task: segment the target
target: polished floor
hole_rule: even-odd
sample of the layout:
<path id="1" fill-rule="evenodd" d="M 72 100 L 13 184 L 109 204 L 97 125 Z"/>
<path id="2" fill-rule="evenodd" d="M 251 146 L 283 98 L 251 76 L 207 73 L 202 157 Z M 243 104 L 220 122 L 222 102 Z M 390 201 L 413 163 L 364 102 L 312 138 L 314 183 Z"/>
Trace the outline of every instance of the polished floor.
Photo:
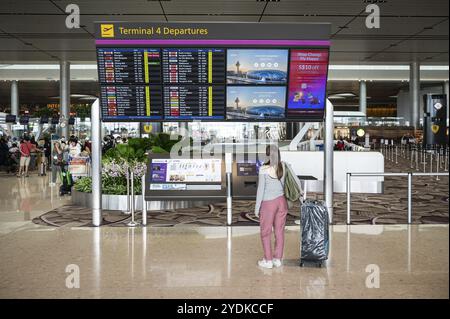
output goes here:
<path id="1" fill-rule="evenodd" d="M 330 258 L 326 268 L 298 268 L 299 246 L 299 226 L 289 227 L 286 234 L 285 265 L 281 268 L 268 270 L 257 268 L 256 263 L 261 256 L 258 227 L 197 227 L 189 226 L 166 228 L 149 227 L 132 229 L 123 227 L 50 227 L 33 224 L 30 220 L 45 212 L 68 203 L 68 198 L 59 198 L 55 187 L 49 187 L 46 177 L 17 178 L 0 176 L 0 298 L 449 298 L 449 225 L 336 225 L 331 228 Z M 67 266 L 79 268 L 79 288 L 68 288 L 67 283 L 76 273 L 66 273 Z"/>

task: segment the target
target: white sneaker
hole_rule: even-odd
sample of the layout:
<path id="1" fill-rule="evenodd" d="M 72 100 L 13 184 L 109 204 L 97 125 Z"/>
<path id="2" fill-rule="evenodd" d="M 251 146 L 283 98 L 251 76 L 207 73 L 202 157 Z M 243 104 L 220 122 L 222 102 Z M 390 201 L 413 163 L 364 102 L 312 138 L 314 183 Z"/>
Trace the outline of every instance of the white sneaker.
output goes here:
<path id="1" fill-rule="evenodd" d="M 263 259 L 259 261 L 258 260 L 258 265 L 261 267 L 271 269 L 273 268 L 273 263 L 272 261 L 268 261 L 264 259 Z"/>
<path id="2" fill-rule="evenodd" d="M 274 267 L 281 267 L 282 265 L 282 261 L 279 259 L 273 259 L 273 260 L 272 262 Z"/>

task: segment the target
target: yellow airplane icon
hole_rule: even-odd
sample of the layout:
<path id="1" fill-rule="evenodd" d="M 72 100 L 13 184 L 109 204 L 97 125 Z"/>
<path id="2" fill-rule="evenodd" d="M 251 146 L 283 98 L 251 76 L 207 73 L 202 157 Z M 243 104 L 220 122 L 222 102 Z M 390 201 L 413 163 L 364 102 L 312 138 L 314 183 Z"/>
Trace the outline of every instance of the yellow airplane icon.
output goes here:
<path id="1" fill-rule="evenodd" d="M 112 24 L 101 24 L 101 37 L 106 37 L 110 38 L 114 37 L 114 25 Z"/>

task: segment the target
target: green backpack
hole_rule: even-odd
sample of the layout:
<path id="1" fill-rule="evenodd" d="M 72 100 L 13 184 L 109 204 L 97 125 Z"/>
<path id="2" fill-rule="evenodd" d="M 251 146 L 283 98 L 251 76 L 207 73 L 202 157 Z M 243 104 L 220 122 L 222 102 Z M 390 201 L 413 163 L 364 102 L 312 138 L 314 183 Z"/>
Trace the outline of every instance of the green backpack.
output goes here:
<path id="1" fill-rule="evenodd" d="M 295 177 L 293 176 L 292 172 L 289 167 L 285 164 L 284 167 L 285 171 L 284 190 L 285 195 L 286 199 L 290 202 L 295 202 L 299 201 L 302 195 L 301 190 L 299 186 L 296 181 Z"/>

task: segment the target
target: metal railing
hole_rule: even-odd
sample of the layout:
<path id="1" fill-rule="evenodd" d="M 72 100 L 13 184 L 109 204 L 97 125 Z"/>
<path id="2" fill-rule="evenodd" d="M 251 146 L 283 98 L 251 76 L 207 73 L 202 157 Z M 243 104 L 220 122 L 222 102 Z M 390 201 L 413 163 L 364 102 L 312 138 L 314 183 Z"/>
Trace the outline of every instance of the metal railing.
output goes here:
<path id="1" fill-rule="evenodd" d="M 412 172 L 402 173 L 346 173 L 346 184 L 347 206 L 347 225 L 351 225 L 351 177 L 377 177 L 400 176 L 407 176 L 407 204 L 408 202 L 407 211 L 407 216 L 408 224 L 412 224 L 412 176 L 449 176 L 449 173 L 414 173 Z"/>

